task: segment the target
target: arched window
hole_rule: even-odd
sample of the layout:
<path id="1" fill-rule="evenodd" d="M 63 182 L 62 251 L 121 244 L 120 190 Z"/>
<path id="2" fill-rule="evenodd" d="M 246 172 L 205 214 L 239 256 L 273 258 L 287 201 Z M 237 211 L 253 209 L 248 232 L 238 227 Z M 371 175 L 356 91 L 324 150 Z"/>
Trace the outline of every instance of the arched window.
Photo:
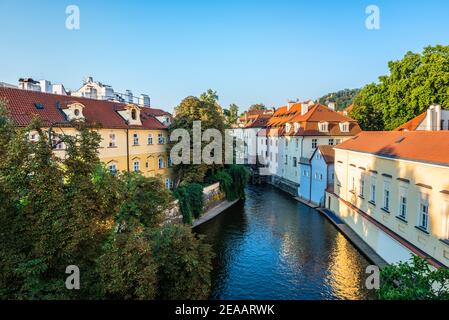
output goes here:
<path id="1" fill-rule="evenodd" d="M 77 118 L 80 114 L 80 113 L 79 109 L 75 109 L 74 112 L 74 114 Z"/>
<path id="2" fill-rule="evenodd" d="M 159 158 L 158 163 L 159 169 L 163 169 L 165 164 L 164 165 L 164 160 L 163 158 Z"/>

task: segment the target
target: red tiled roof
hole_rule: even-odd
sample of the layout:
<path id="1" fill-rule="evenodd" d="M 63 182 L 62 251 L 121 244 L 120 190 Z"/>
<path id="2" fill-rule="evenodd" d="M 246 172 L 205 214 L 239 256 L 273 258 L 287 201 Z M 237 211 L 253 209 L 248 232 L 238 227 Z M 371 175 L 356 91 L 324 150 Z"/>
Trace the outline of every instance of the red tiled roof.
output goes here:
<path id="1" fill-rule="evenodd" d="M 423 112 L 423 113 L 419 115 L 407 122 L 395 129 L 393 130 L 396 131 L 412 131 L 416 130 L 421 123 L 426 117 L 427 112 Z"/>
<path id="2" fill-rule="evenodd" d="M 84 106 L 83 113 L 86 123 L 94 125 L 100 125 L 105 128 L 123 128 L 146 129 L 166 129 L 167 127 L 157 120 L 154 116 L 164 110 L 141 107 L 141 118 L 142 126 L 130 125 L 126 124 L 125 120 L 116 112 L 122 110 L 126 107 L 126 104 L 101 100 L 97 100 L 79 97 L 51 94 L 25 90 L 0 87 L 0 99 L 7 101 L 7 108 L 13 120 L 19 126 L 27 126 L 35 116 L 42 121 L 44 126 L 49 126 L 54 123 L 70 125 L 60 108 L 65 108 L 69 103 L 78 102 Z M 36 103 L 43 105 L 43 109 L 36 108 Z"/>
<path id="3" fill-rule="evenodd" d="M 335 154 L 334 147 L 335 146 L 325 145 L 318 145 L 317 148 L 323 157 L 323 158 L 327 164 L 331 164 L 334 163 Z"/>
<path id="4" fill-rule="evenodd" d="M 256 116 L 255 120 L 249 123 L 244 127 L 247 128 L 262 128 L 266 126 L 268 122 L 271 117 L 271 115 L 263 114 Z"/>
<path id="5" fill-rule="evenodd" d="M 379 132 L 375 131 L 369 132 L 366 131 L 359 134 L 355 137 L 335 146 L 335 149 L 340 149 L 372 154 L 397 159 L 411 160 L 425 162 L 449 166 L 449 152 L 443 152 L 449 149 L 449 131 L 383 131 Z"/>

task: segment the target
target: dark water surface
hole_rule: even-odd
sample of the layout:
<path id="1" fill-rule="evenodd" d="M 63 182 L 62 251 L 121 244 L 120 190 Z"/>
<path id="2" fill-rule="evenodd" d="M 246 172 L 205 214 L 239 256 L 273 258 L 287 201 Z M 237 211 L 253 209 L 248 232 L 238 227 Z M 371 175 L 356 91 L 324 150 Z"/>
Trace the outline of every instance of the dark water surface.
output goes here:
<path id="1" fill-rule="evenodd" d="M 372 299 L 376 295 L 364 288 L 366 266 L 370 264 L 336 228 L 323 216 L 317 211 L 297 202 L 288 195 L 270 186 L 249 186 L 247 190 L 247 198 L 229 209 L 214 219 L 196 228 L 196 232 L 207 235 L 207 240 L 212 244 L 217 255 L 214 261 L 212 299 Z"/>

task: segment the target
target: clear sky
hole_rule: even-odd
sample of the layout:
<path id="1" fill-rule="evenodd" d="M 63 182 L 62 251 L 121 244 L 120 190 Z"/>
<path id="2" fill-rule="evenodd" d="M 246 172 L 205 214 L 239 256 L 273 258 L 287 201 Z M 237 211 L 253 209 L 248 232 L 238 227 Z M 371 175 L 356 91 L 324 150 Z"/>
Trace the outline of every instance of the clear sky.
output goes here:
<path id="1" fill-rule="evenodd" d="M 19 77 L 31 77 L 64 84 L 68 89 L 78 89 L 86 76 L 91 75 L 95 79 L 111 85 L 120 93 L 130 88 L 135 95 L 149 93 L 153 105 L 170 111 L 186 96 L 199 94 L 209 88 L 216 90 L 224 107 L 234 102 L 243 110 L 253 103 L 261 102 L 271 107 L 282 105 L 289 99 L 314 99 L 329 92 L 341 89 L 359 87 L 377 80 L 378 76 L 388 72 L 387 62 L 401 58 L 408 51 L 418 51 L 430 44 L 449 44 L 449 0 L 415 0 L 265 1 L 228 0 L 224 1 L 83 1 L 79 0 L 61 1 L 34 1 L 0 0 L 0 81 L 16 84 Z M 365 7 L 375 3 L 380 9 L 380 30 L 365 29 Z M 65 26 L 67 5 L 76 4 L 80 10 L 80 30 L 68 30 Z"/>

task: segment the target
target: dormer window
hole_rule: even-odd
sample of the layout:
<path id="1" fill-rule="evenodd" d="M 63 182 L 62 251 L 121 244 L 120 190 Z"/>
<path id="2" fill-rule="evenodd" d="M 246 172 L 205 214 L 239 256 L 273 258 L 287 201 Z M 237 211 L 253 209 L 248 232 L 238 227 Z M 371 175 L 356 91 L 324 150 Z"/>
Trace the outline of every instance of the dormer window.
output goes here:
<path id="1" fill-rule="evenodd" d="M 291 124 L 289 123 L 288 123 L 285 125 L 285 129 L 287 133 L 289 132 L 291 128 Z"/>
<path id="2" fill-rule="evenodd" d="M 140 117 L 140 109 L 137 105 L 131 104 L 125 106 L 123 110 L 119 110 L 118 112 L 123 119 L 127 121 L 129 125 L 135 125 L 140 126 L 142 125 Z"/>
<path id="3" fill-rule="evenodd" d="M 300 128 L 300 124 L 296 122 L 294 124 L 294 130 L 296 134 L 298 132 Z"/>
<path id="4" fill-rule="evenodd" d="M 341 132 L 345 132 L 345 133 L 349 132 L 349 122 L 346 122 L 338 124 L 340 125 L 340 130 Z"/>
<path id="5" fill-rule="evenodd" d="M 328 132 L 328 122 L 323 122 L 319 123 L 319 131 L 322 132 Z"/>
<path id="6" fill-rule="evenodd" d="M 80 121 L 84 120 L 83 110 L 85 106 L 77 102 L 74 103 L 68 104 L 66 108 L 62 109 L 62 110 L 65 114 L 66 115 L 68 120 L 71 121 L 75 120 L 76 121 Z"/>

